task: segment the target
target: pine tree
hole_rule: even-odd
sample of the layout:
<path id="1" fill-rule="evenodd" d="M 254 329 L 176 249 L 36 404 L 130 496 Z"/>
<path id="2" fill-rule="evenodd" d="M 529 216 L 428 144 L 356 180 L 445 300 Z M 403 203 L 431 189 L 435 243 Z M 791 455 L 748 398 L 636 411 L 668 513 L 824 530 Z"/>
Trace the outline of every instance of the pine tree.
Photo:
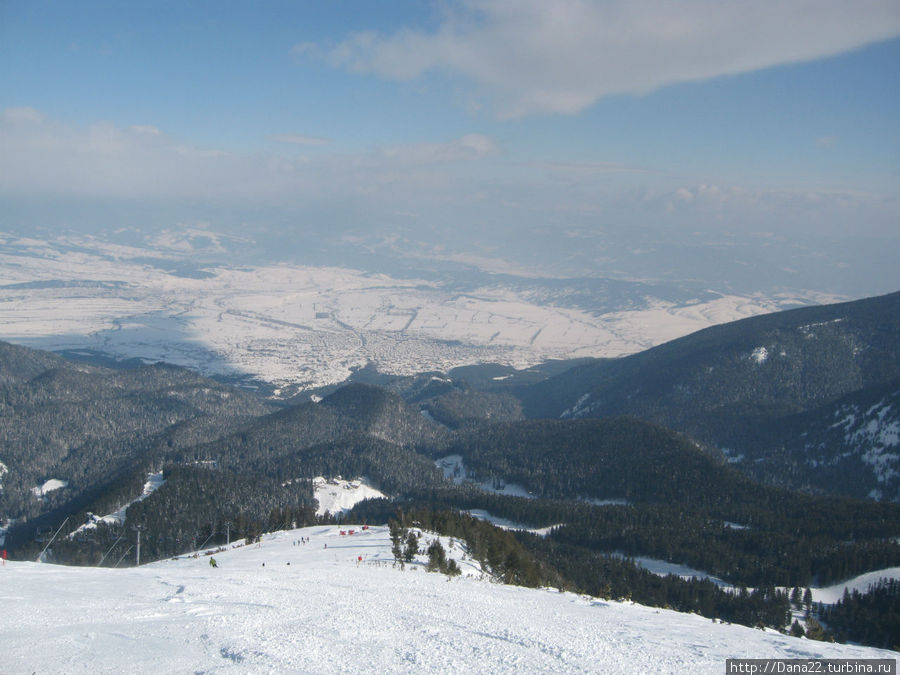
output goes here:
<path id="1" fill-rule="evenodd" d="M 450 559 L 447 564 L 447 574 L 452 577 L 460 575 L 462 572 L 455 559 Z"/>
<path id="2" fill-rule="evenodd" d="M 407 538 L 404 553 L 403 555 L 405 562 L 411 562 L 418 552 L 418 538 L 415 532 L 410 531 Z"/>
<path id="3" fill-rule="evenodd" d="M 833 638 L 821 625 L 816 619 L 810 617 L 807 621 L 806 637 L 813 640 L 833 642 Z"/>
<path id="4" fill-rule="evenodd" d="M 427 550 L 428 558 L 427 570 L 433 572 L 438 571 L 443 573 L 447 571 L 447 562 L 446 553 L 439 539 L 435 539 L 429 546 Z"/>
<path id="5" fill-rule="evenodd" d="M 403 562 L 402 542 L 403 538 L 403 529 L 397 521 L 391 519 L 389 522 L 389 528 L 392 546 L 391 547 L 392 553 L 396 562 Z"/>

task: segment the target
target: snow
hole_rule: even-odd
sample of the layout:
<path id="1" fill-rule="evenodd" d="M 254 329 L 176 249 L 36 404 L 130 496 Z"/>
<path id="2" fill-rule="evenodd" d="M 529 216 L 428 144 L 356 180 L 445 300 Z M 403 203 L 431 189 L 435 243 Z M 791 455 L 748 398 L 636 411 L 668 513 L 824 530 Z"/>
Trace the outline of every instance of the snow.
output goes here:
<path id="1" fill-rule="evenodd" d="M 154 672 L 172 673 L 247 672 L 552 673 L 723 672 L 726 658 L 897 658 L 895 653 L 863 647 L 816 642 L 624 602 L 610 602 L 558 591 L 502 586 L 474 576 L 454 578 L 424 572 L 419 564 L 399 570 L 391 565 L 389 533 L 381 526 L 341 538 L 337 527 L 322 526 L 264 536 L 261 545 L 243 546 L 215 553 L 218 568 L 210 568 L 207 556 L 185 557 L 130 569 L 79 568 L 13 561 L 0 569 L 4 621 L 0 624 L 1 670 L 12 673 L 39 672 L 91 673 Z M 309 544 L 295 543 L 308 536 Z"/>
<path id="2" fill-rule="evenodd" d="M 66 487 L 69 482 L 58 479 L 49 479 L 39 486 L 32 488 L 32 492 L 35 496 L 40 497 L 44 496 L 48 493 Z"/>
<path id="3" fill-rule="evenodd" d="M 523 486 L 501 480 L 494 482 L 478 482 L 470 478 L 467 473 L 462 456 L 454 454 L 435 460 L 435 465 L 443 472 L 444 478 L 458 484 L 467 483 L 473 485 L 486 492 L 530 499 L 534 499 L 535 495 L 530 492 Z M 579 501 L 598 506 L 627 506 L 632 503 L 628 500 L 616 498 L 604 499 L 585 497 L 578 497 Z M 509 526 L 513 529 L 529 529 L 526 527 L 515 527 Z"/>
<path id="4" fill-rule="evenodd" d="M 895 403 L 884 398 L 862 412 L 854 405 L 843 406 L 835 412 L 836 422 L 830 425 L 829 429 L 842 428 L 844 433 L 844 442 L 849 447 L 858 449 L 862 461 L 871 467 L 878 482 L 883 484 L 896 479 L 900 474 L 900 419 L 894 407 Z M 870 494 L 876 498 L 880 498 L 881 490 L 873 490 Z"/>
<path id="5" fill-rule="evenodd" d="M 468 477 L 464 464 L 462 456 L 458 455 L 451 455 L 435 460 L 435 465 L 443 472 L 445 479 L 452 481 L 456 484 L 469 483 L 487 492 L 509 496 L 533 499 L 534 495 L 521 485 L 506 482 L 502 480 L 495 482 L 476 482 Z"/>
<path id="6" fill-rule="evenodd" d="M 435 460 L 435 465 L 442 470 L 445 479 L 450 480 L 456 484 L 462 484 L 465 480 L 466 476 L 462 456 L 460 455 L 451 455 Z"/>
<path id="7" fill-rule="evenodd" d="M 883 579 L 889 579 L 900 580 L 900 567 L 892 567 L 862 574 L 847 580 L 825 587 L 810 587 L 814 603 L 833 604 L 841 599 L 845 588 L 851 592 L 855 590 L 863 593 L 867 591 L 869 586 Z M 704 571 L 695 569 L 683 564 L 672 563 L 652 557 L 629 557 L 639 566 L 659 576 L 665 576 L 671 574 L 686 579 L 709 579 L 722 588 L 729 589 L 735 588 L 731 584 Z M 615 553 L 615 557 L 626 558 L 625 554 Z"/>
<path id="8" fill-rule="evenodd" d="M 464 512 L 478 519 L 483 520 L 503 529 L 509 530 L 524 531 L 544 537 L 550 534 L 553 529 L 563 524 L 559 523 L 541 528 L 533 528 L 527 525 L 496 516 L 485 510 L 479 509 L 471 509 Z"/>
<path id="9" fill-rule="evenodd" d="M 758 365 L 760 365 L 766 361 L 769 355 L 768 351 L 765 347 L 761 346 L 754 349 L 751 354 L 750 358 Z"/>
<path id="10" fill-rule="evenodd" d="M 834 413 L 836 417 L 845 413 L 844 417 L 840 419 L 840 420 L 829 426 L 829 429 L 841 427 L 851 428 L 856 422 L 856 416 L 854 412 L 847 412 L 848 408 L 847 407 L 843 407 Z M 851 406 L 849 410 L 855 410 L 855 406 Z"/>
<path id="11" fill-rule="evenodd" d="M 254 266 L 228 264 L 224 252 L 233 242 L 211 231 L 195 230 L 181 234 L 167 233 L 141 247 L 121 246 L 91 237 L 63 236 L 48 242 L 5 235 L 0 250 L 0 339 L 45 349 L 93 350 L 119 358 L 139 358 L 188 366 L 208 375 L 245 375 L 271 383 L 283 395 L 343 381 L 355 369 L 373 362 L 381 372 L 404 375 L 477 363 L 496 363 L 523 368 L 550 359 L 621 356 L 631 354 L 718 323 L 775 311 L 784 306 L 834 299 L 815 295 L 774 297 L 723 295 L 704 303 L 679 304 L 648 297 L 641 306 L 599 314 L 542 303 L 526 290 L 495 287 L 474 288 L 462 294 L 438 283 L 414 278 L 397 278 L 345 268 L 273 264 Z M 197 267 L 194 256 L 215 261 Z"/>
<path id="12" fill-rule="evenodd" d="M 8 473 L 8 468 L 1 460 L 0 462 L 0 492 L 2 492 L 2 479 L 5 474 Z"/>
<path id="13" fill-rule="evenodd" d="M 586 393 L 580 396 L 573 407 L 564 411 L 560 416 L 562 418 L 579 417 L 583 414 L 590 411 L 590 407 L 588 404 L 591 397 L 591 393 Z"/>
<path id="14" fill-rule="evenodd" d="M 614 498 L 603 499 L 583 497 L 578 500 L 596 506 L 630 506 L 631 503 L 628 499 Z"/>
<path id="15" fill-rule="evenodd" d="M 814 602 L 829 604 L 835 603 L 841 599 L 845 588 L 850 592 L 857 591 L 862 593 L 866 592 L 870 585 L 874 584 L 881 579 L 889 579 L 900 580 L 900 567 L 892 567 L 860 575 L 847 580 L 827 587 L 815 588 L 810 589 Z"/>
<path id="16" fill-rule="evenodd" d="M 806 334 L 807 338 L 815 336 L 813 329 L 819 327 L 842 322 L 845 318 L 837 318 L 828 321 L 816 322 L 797 327 L 798 331 Z"/>
<path id="17" fill-rule="evenodd" d="M 707 579 L 719 586 L 725 588 L 733 588 L 731 584 L 706 572 L 692 568 L 686 565 L 668 562 L 663 560 L 647 557 L 632 557 L 621 554 L 614 554 L 614 557 L 626 558 L 627 557 L 635 562 L 635 564 L 658 576 L 665 576 L 672 575 L 677 576 L 683 579 Z"/>
<path id="18" fill-rule="evenodd" d="M 103 522 L 109 525 L 121 525 L 125 522 L 126 512 L 129 506 L 133 504 L 144 500 L 164 484 L 163 472 L 150 473 L 142 489 L 142 493 L 135 499 L 127 503 L 113 513 L 98 517 L 98 516 L 88 513 L 89 521 L 78 528 L 67 536 L 74 537 L 79 533 L 86 530 L 96 529 L 98 523 Z"/>
<path id="19" fill-rule="evenodd" d="M 721 450 L 725 456 L 728 463 L 740 463 L 744 461 L 745 455 L 734 450 L 726 447 L 722 447 Z"/>
<path id="20" fill-rule="evenodd" d="M 327 479 L 321 476 L 313 479 L 314 495 L 318 503 L 317 515 L 323 515 L 327 512 L 336 514 L 348 511 L 358 503 L 366 499 L 385 498 L 386 495 L 366 483 L 365 479 L 359 479 L 351 481 L 345 480 L 340 477 Z"/>

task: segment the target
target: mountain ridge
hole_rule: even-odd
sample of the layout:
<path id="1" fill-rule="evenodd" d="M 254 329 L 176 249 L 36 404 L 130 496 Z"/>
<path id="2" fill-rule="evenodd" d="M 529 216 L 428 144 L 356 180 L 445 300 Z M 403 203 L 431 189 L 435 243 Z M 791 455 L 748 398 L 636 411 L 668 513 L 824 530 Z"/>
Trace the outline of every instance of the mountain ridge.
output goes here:
<path id="1" fill-rule="evenodd" d="M 769 427 L 766 445 L 788 442 L 773 435 L 779 426 L 790 427 L 783 420 L 815 410 L 861 390 L 887 384 L 900 377 L 900 292 L 872 298 L 833 305 L 795 309 L 712 327 L 634 355 L 575 368 L 516 392 L 528 417 L 560 417 L 577 418 L 631 415 L 684 432 L 704 443 L 730 452 L 733 458 L 743 456 L 748 464 L 771 452 L 759 443 L 759 427 Z M 854 450 L 838 444 L 829 451 L 834 456 Z M 766 480 L 777 481 L 777 469 L 763 476 Z M 819 467 L 810 464 L 811 484 Z M 884 494 L 895 494 L 893 482 Z"/>

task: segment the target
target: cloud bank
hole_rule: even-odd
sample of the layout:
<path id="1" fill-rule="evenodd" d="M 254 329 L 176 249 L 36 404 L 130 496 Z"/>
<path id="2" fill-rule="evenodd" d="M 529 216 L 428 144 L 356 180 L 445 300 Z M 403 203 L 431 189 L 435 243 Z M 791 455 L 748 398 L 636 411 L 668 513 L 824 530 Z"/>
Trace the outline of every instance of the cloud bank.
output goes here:
<path id="1" fill-rule="evenodd" d="M 84 127 L 71 126 L 28 107 L 0 111 L 0 196 L 8 205 L 19 203 L 26 217 L 36 206 L 58 204 L 64 221 L 74 219 L 79 202 L 125 205 L 105 217 L 103 208 L 90 211 L 90 220 L 112 219 L 116 222 L 166 221 L 151 212 L 176 214 L 176 220 L 203 219 L 219 228 L 221 218 L 302 228 L 323 236 L 354 232 L 377 238 L 395 236 L 468 251 L 478 242 L 492 250 L 520 248 L 541 252 L 569 231 L 587 237 L 627 239 L 635 232 L 655 232 L 654 237 L 679 237 L 684 232 L 707 231 L 839 234 L 852 228 L 855 234 L 889 235 L 896 232 L 897 197 L 893 194 L 809 187 L 754 188 L 721 182 L 717 185 L 690 182 L 647 167 L 605 162 L 539 162 L 510 158 L 493 137 L 473 132 L 441 142 L 421 142 L 377 147 L 358 153 L 321 152 L 303 155 L 303 143 L 287 142 L 298 154 L 228 152 L 184 143 L 152 125 L 123 127 L 101 122 Z M 8 212 L 0 217 L 0 226 L 13 220 Z"/>
<path id="2" fill-rule="evenodd" d="M 536 114 L 577 114 L 604 96 L 619 94 L 642 94 L 671 84 L 698 81 L 831 56 L 900 35 L 900 10 L 895 0 L 782 0 L 743 2 L 704 0 L 467 0 L 446 9 L 435 31 L 403 29 L 391 34 L 362 31 L 331 47 L 304 43 L 293 48 L 294 55 L 322 54 L 333 66 L 397 80 L 415 80 L 434 70 L 458 76 L 474 84 L 476 98 L 486 101 L 499 118 L 513 118 Z"/>
<path id="3" fill-rule="evenodd" d="M 275 142 L 302 146 L 326 146 L 332 143 L 332 139 L 323 138 L 319 137 L 293 133 L 287 133 L 283 134 L 275 134 L 268 136 L 268 139 Z"/>
<path id="4" fill-rule="evenodd" d="M 499 153 L 495 140 L 481 134 L 468 134 L 443 142 L 413 143 L 382 147 L 351 155 L 335 153 L 314 156 L 227 152 L 184 143 L 153 126 L 119 127 L 102 121 L 80 129 L 57 121 L 32 108 L 8 108 L 0 113 L 0 194 L 37 197 L 45 196 L 111 199 L 200 200 L 255 203 L 269 201 L 285 204 L 313 196 L 367 194 L 382 184 L 408 185 L 414 192 L 425 182 L 446 182 L 459 164 L 469 163 Z M 329 145 L 329 140 L 297 134 L 284 134 L 267 137 L 273 141 L 299 147 Z"/>

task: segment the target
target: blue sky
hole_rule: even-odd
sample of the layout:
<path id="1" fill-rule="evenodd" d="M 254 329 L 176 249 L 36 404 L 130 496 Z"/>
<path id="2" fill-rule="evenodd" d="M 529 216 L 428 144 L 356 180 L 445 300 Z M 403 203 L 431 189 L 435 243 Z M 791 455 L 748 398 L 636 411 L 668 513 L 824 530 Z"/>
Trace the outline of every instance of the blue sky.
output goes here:
<path id="1" fill-rule="evenodd" d="M 259 228 L 302 222 L 304 231 L 335 231 L 466 249 L 482 232 L 556 231 L 563 236 L 646 228 L 688 232 L 897 237 L 900 165 L 900 4 L 893 0 L 802 0 L 744 3 L 714 1 L 450 0 L 439 2 L 32 2 L 0 0 L 0 197 L 7 203 L 5 228 L 37 221 L 46 226 L 127 225 L 169 227 L 197 221 L 224 228 Z"/>

